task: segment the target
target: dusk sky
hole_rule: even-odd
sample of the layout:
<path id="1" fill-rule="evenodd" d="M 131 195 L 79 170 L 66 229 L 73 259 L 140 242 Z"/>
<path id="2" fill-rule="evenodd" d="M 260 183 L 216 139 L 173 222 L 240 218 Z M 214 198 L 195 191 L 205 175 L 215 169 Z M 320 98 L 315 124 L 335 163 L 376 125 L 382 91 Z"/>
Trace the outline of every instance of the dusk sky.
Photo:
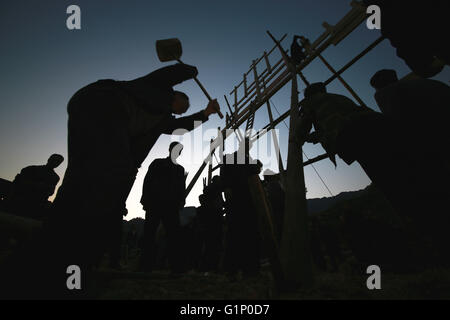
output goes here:
<path id="1" fill-rule="evenodd" d="M 142 76 L 168 64 L 159 62 L 155 48 L 155 40 L 177 37 L 183 42 L 183 62 L 194 65 L 200 70 L 198 77 L 213 97 L 217 97 L 223 111 L 227 109 L 223 96 L 242 80 L 242 74 L 248 70 L 251 63 L 274 45 L 266 30 L 278 38 L 287 33 L 288 37 L 282 44 L 288 49 L 294 34 L 304 35 L 313 41 L 324 31 L 323 21 L 333 25 L 350 10 L 350 0 L 289 1 L 285 0 L 255 1 L 169 1 L 80 0 L 66 1 L 59 0 L 31 1 L 16 0 L 0 4 L 1 59 L 0 64 L 0 177 L 11 181 L 24 166 L 45 163 L 51 153 L 61 153 L 66 159 L 57 171 L 62 181 L 67 162 L 67 103 L 72 95 L 83 86 L 101 79 L 129 80 Z M 378 111 L 369 82 L 371 76 L 381 68 L 395 69 L 401 78 L 411 71 L 396 55 L 394 50 L 386 40 L 343 74 L 343 78 L 350 84 L 368 106 Z M 340 192 L 364 188 L 371 182 L 357 163 L 349 166 L 339 159 L 336 168 L 328 159 L 315 164 L 316 168 L 334 195 Z M 323 55 L 337 70 L 381 35 L 380 31 L 367 29 L 364 23 L 337 46 L 330 47 Z M 127 203 L 129 213 L 126 219 L 144 216 L 140 202 L 142 182 L 149 164 L 153 159 L 167 156 L 171 136 L 162 136 L 143 163 Z M 193 81 L 188 81 L 175 88 L 188 93 L 192 105 L 187 114 L 199 111 L 207 105 L 207 99 Z M 331 196 L 310 165 L 305 171 L 308 198 Z M 332 74 L 317 60 L 305 69 L 304 74 L 310 82 L 324 81 Z M 81 30 L 68 30 L 66 26 L 67 7 L 74 4 L 81 8 Z M 272 102 L 281 114 L 288 110 L 290 101 L 290 83 L 272 98 Z M 187 146 L 180 161 L 189 173 L 187 181 L 191 180 L 200 163 L 191 163 L 189 154 L 193 151 Z M 282 156 L 286 164 L 287 140 L 287 128 L 282 122 L 278 127 Z M 265 106 L 256 115 L 254 129 L 261 128 L 269 122 Z M 202 184 L 200 179 L 187 200 L 187 205 L 197 206 Z M 202 130 L 224 127 L 224 122 L 213 114 Z M 309 159 L 322 153 L 321 146 L 308 144 L 303 148 Z M 327 87 L 329 92 L 349 95 L 337 80 Z M 450 72 L 447 66 L 436 78 L 448 84 Z M 277 170 L 276 166 L 266 165 L 264 169 Z M 101 171 L 103 163 L 92 163 Z M 275 63 L 280 57 L 278 53 L 271 62 Z M 299 81 L 300 92 L 305 86 Z M 274 108 L 274 118 L 279 115 Z"/>

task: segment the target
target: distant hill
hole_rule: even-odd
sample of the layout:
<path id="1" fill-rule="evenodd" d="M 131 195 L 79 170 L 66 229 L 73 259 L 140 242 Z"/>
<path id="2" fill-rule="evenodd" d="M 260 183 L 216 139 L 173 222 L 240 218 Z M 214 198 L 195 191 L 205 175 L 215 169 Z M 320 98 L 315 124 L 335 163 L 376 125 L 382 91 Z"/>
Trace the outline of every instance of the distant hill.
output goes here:
<path id="1" fill-rule="evenodd" d="M 362 195 L 366 191 L 368 187 L 365 188 L 365 189 L 354 191 L 343 192 L 333 197 L 329 197 L 317 198 L 307 199 L 307 203 L 308 211 L 310 215 L 319 213 L 327 210 L 339 202 L 356 198 Z"/>
<path id="2" fill-rule="evenodd" d="M 328 197 L 307 199 L 308 212 L 311 215 L 317 214 L 326 211 L 331 208 L 335 205 L 343 201 L 354 199 L 364 194 L 369 187 L 365 187 L 367 188 L 355 191 L 342 192 L 333 197 Z M 180 221 L 182 225 L 186 225 L 188 221 L 192 219 L 193 216 L 195 216 L 195 207 L 185 207 L 180 215 Z M 143 232 L 143 228 L 144 220 L 141 218 L 136 218 L 129 221 L 126 228 L 130 227 L 131 225 L 135 225 L 136 230 L 140 233 Z"/>
<path id="3" fill-rule="evenodd" d="M 12 183 L 11 181 L 0 178 L 0 199 L 4 197 L 10 190 L 12 185 Z"/>

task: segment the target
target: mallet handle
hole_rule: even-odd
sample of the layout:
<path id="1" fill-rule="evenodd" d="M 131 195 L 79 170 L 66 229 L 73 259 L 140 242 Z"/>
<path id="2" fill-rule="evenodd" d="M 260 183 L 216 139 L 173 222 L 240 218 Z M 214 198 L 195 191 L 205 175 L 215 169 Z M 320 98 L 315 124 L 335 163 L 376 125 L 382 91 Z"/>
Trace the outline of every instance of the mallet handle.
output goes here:
<path id="1" fill-rule="evenodd" d="M 198 77 L 194 77 L 195 82 L 196 82 L 205 95 L 209 101 L 212 101 L 212 99 L 204 87 L 201 83 L 197 78 Z M 220 110 L 217 110 L 218 114 L 221 119 L 224 117 Z M 179 59 L 177 59 L 178 62 L 183 64 L 183 62 Z"/>

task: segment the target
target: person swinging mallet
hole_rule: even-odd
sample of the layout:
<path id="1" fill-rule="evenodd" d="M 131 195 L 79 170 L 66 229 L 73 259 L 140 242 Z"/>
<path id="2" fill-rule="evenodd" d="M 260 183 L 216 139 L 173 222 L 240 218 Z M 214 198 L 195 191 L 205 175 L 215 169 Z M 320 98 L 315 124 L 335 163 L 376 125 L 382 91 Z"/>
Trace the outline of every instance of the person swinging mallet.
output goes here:
<path id="1" fill-rule="evenodd" d="M 181 41 L 175 37 L 170 39 L 158 40 L 156 42 L 156 48 L 158 57 L 161 62 L 176 61 L 182 64 L 184 63 L 180 60 L 182 53 L 182 48 Z M 194 79 L 209 101 L 213 101 L 213 100 L 208 93 L 204 87 L 200 82 L 196 76 Z M 219 109 L 215 109 L 222 120 L 223 115 Z"/>

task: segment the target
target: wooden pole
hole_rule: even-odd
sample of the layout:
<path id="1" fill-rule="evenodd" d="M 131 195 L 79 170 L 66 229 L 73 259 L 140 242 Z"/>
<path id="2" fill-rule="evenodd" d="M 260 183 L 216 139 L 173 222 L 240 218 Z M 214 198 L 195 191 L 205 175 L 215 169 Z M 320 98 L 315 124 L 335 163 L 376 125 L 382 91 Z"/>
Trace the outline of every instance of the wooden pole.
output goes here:
<path id="1" fill-rule="evenodd" d="M 232 116 L 232 120 L 230 124 L 230 126 L 236 120 L 237 112 L 234 112 L 232 111 L 229 103 L 226 96 L 224 95 L 225 100 L 230 111 Z M 243 138 L 239 130 L 239 128 L 238 128 L 234 131 L 238 133 L 236 135 L 239 142 L 240 143 L 243 139 Z"/>
<path id="2" fill-rule="evenodd" d="M 327 85 L 337 78 L 337 76 L 341 74 L 360 59 L 366 54 L 374 48 L 386 38 L 382 36 L 377 39 L 360 53 L 356 56 L 343 67 L 336 72 L 333 76 L 323 83 Z"/>
<path id="3" fill-rule="evenodd" d="M 210 152 L 211 160 L 209 161 L 208 168 L 208 185 L 212 184 L 211 183 L 212 177 L 212 156 L 215 150 L 213 148 L 213 139 L 211 139 L 210 142 Z"/>
<path id="4" fill-rule="evenodd" d="M 268 56 L 266 51 L 264 51 L 264 57 L 266 64 L 267 71 L 269 74 L 273 71 L 272 70 L 268 57 Z"/>
<path id="5" fill-rule="evenodd" d="M 351 87 L 340 75 L 336 73 L 336 71 L 325 59 L 320 53 L 318 56 L 319 58 L 325 65 L 337 78 L 348 91 L 355 99 L 361 106 L 366 106 L 364 102 L 362 100 Z"/>
<path id="6" fill-rule="evenodd" d="M 277 40 L 267 31 L 268 34 L 277 45 L 292 75 L 290 119 L 287 169 L 286 182 L 286 191 L 284 221 L 280 251 L 280 255 L 285 279 L 287 285 L 298 286 L 310 286 L 313 282 L 312 265 L 309 246 L 308 226 L 308 222 L 306 200 L 306 191 L 304 178 L 302 152 L 302 147 L 295 138 L 296 127 L 299 119 L 298 104 L 298 89 L 295 66 L 292 65 L 283 49 Z"/>
<path id="7" fill-rule="evenodd" d="M 243 78 L 244 84 L 244 91 L 246 97 L 248 93 L 247 94 L 248 90 L 247 85 L 247 80 L 245 72 L 243 76 L 244 80 Z"/>
<path id="8" fill-rule="evenodd" d="M 304 60 L 296 69 L 299 72 L 314 60 L 317 56 L 331 45 L 333 41 L 333 37 L 327 38 L 330 34 L 328 30 L 320 36 L 312 45 L 315 52 Z M 291 74 L 284 74 L 284 71 L 283 74 L 273 81 L 265 91 L 263 100 L 258 103 L 255 109 L 256 111 L 277 92 L 293 78 Z M 249 116 L 248 112 L 250 107 L 248 106 L 238 113 L 237 87 L 235 86 L 230 95 L 234 92 L 235 104 L 234 102 L 235 112 L 235 119 L 224 129 L 225 133 L 224 138 L 225 140 L 228 136 L 227 128 L 231 128 L 232 124 L 237 129 Z M 338 75 L 342 73 L 382 41 L 385 39 L 382 36 L 369 46 L 338 71 L 324 83 L 326 85 L 335 79 Z M 186 197 L 191 190 L 206 166 L 208 159 L 206 159 L 201 165 L 188 186 L 186 190 Z M 283 65 L 270 75 L 264 82 L 266 84 L 285 66 Z M 274 121 L 274 126 L 289 116 L 289 111 L 284 114 Z M 276 47 L 281 48 L 280 44 L 278 43 L 269 51 L 268 56 Z M 258 138 L 259 134 L 255 136 Z"/>

